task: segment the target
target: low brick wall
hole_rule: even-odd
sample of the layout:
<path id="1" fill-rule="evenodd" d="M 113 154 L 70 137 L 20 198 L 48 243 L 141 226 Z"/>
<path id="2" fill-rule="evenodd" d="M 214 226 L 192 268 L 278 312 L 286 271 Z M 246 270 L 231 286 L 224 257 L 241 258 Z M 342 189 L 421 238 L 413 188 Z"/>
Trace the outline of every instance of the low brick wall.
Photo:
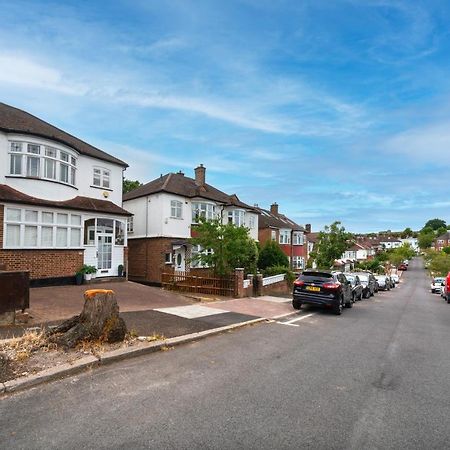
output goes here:
<path id="1" fill-rule="evenodd" d="M 63 277 L 74 277 L 76 272 L 83 264 L 83 250 L 0 250 L 0 265 L 4 264 L 9 271 L 30 271 L 30 279 L 60 278 Z"/>
<path id="2" fill-rule="evenodd" d="M 292 290 L 292 285 L 285 280 L 275 283 L 265 286 L 262 287 L 262 295 L 270 295 L 291 294 Z"/>

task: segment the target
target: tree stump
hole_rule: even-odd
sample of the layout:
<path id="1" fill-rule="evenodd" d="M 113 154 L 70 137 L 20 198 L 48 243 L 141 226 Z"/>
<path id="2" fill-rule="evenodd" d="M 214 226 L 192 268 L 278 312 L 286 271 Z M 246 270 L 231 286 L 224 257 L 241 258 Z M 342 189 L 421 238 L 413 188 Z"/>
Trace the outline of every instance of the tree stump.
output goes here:
<path id="1" fill-rule="evenodd" d="M 113 290 L 87 290 L 84 294 L 85 302 L 81 314 L 73 317 L 64 322 L 50 332 L 52 341 L 66 348 L 73 348 L 80 342 L 86 340 L 102 340 L 110 343 L 124 340 L 127 329 L 124 321 L 119 315 L 119 309 Z"/>

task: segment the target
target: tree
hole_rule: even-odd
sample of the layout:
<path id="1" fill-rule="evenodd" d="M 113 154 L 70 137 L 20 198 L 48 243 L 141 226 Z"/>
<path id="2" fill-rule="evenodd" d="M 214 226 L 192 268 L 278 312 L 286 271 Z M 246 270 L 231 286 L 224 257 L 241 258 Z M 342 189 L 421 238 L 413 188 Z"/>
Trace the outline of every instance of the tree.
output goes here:
<path id="1" fill-rule="evenodd" d="M 444 227 L 441 227 L 437 229 L 435 233 L 436 237 L 438 237 L 446 233 L 447 231 L 448 230 Z"/>
<path id="2" fill-rule="evenodd" d="M 124 194 L 138 188 L 138 187 L 142 186 L 142 183 L 137 180 L 132 181 L 124 178 L 123 181 L 123 192 Z"/>
<path id="3" fill-rule="evenodd" d="M 353 237 L 351 233 L 346 232 L 344 227 L 340 226 L 341 222 L 336 221 L 329 226 L 325 226 L 323 231 L 319 232 L 317 243 L 314 251 L 312 255 L 316 263 L 318 268 L 330 269 L 333 265 L 335 260 L 340 258 L 344 252 L 353 242 Z"/>
<path id="4" fill-rule="evenodd" d="M 263 270 L 269 267 L 281 266 L 285 267 L 289 267 L 289 261 L 287 256 L 283 252 L 279 244 L 275 241 L 269 240 L 271 241 L 267 241 L 263 248 L 261 249 L 258 260 L 258 268 Z"/>
<path id="5" fill-rule="evenodd" d="M 432 273 L 436 275 L 446 276 L 450 270 L 450 255 L 444 253 L 440 253 L 433 256 L 429 264 L 429 268 Z"/>
<path id="6" fill-rule="evenodd" d="M 204 250 L 196 255 L 193 259 L 213 269 L 215 273 L 221 276 L 231 275 L 235 268 L 244 268 L 246 273 L 255 273 L 258 256 L 258 251 L 256 243 L 248 234 L 249 229 L 244 227 L 239 227 L 233 224 L 223 224 L 220 219 L 208 220 L 199 217 L 199 223 L 195 229 L 196 237 L 190 239 L 191 244 L 200 246 Z"/>
<path id="7" fill-rule="evenodd" d="M 435 218 L 436 219 L 431 219 L 427 221 L 424 227 L 424 228 L 429 227 L 433 229 L 434 230 L 436 230 L 443 227 L 444 229 L 447 226 L 445 221 L 441 219 Z"/>
<path id="8" fill-rule="evenodd" d="M 425 231 L 425 232 L 422 230 L 418 237 L 418 244 L 421 249 L 426 249 L 430 248 L 435 238 L 435 235 L 433 231 Z"/>
<path id="9" fill-rule="evenodd" d="M 412 229 L 408 227 L 401 233 L 401 238 L 404 239 L 409 238 L 407 237 L 412 237 L 414 233 Z"/>

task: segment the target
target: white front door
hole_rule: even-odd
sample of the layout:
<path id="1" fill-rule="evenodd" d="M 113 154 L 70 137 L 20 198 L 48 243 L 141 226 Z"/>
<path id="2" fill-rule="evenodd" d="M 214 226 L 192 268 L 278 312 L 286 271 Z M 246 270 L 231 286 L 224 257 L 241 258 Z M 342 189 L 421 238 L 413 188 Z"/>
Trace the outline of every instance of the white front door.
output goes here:
<path id="1" fill-rule="evenodd" d="M 175 270 L 178 271 L 185 271 L 185 247 L 181 247 L 175 250 L 175 262 L 174 260 L 175 266 Z"/>
<path id="2" fill-rule="evenodd" d="M 109 276 L 113 275 L 112 264 L 112 256 L 113 238 L 113 234 L 98 233 L 97 236 L 97 276 Z"/>

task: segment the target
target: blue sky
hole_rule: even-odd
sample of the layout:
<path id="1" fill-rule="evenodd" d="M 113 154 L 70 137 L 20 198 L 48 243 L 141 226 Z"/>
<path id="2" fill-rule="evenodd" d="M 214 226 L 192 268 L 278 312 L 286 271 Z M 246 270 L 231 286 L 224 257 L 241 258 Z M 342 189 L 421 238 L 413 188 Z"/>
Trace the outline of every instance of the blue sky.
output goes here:
<path id="1" fill-rule="evenodd" d="M 202 162 L 207 168 L 207 182 L 229 193 L 236 193 L 245 202 L 266 207 L 277 201 L 281 211 L 300 223 L 311 223 L 316 230 L 339 219 L 349 231 L 364 232 L 391 229 L 420 228 L 428 218 L 440 217 L 450 222 L 450 39 L 450 3 L 446 1 L 319 0 L 311 1 L 256 0 L 86 1 L 0 1 L 0 100 L 24 109 L 129 162 L 125 177 L 146 182 L 166 172 L 182 170 L 191 177 L 195 166 Z"/>

